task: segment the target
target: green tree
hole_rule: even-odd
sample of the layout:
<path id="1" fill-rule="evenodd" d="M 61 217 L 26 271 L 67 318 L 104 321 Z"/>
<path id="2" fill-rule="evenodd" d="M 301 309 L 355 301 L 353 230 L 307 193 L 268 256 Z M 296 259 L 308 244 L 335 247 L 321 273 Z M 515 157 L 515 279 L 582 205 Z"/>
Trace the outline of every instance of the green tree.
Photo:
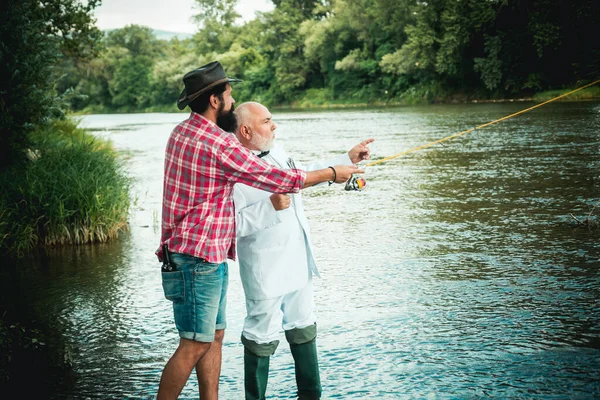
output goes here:
<path id="1" fill-rule="evenodd" d="M 25 162 L 22 150 L 28 146 L 27 134 L 35 127 L 42 125 L 61 113 L 53 89 L 52 68 L 61 57 L 70 56 L 91 56 L 95 54 L 96 45 L 101 37 L 101 33 L 93 24 L 91 12 L 99 4 L 101 0 L 88 0 L 84 5 L 76 0 L 4 0 L 0 6 L 3 22 L 0 26 L 0 171 L 15 163 Z"/>
<path id="2" fill-rule="evenodd" d="M 448 2 L 446 8 L 441 12 L 440 29 L 439 48 L 436 55 L 435 66 L 436 72 L 442 75 L 455 76 L 464 73 L 461 68 L 462 60 L 465 48 L 469 45 L 470 35 L 470 23 L 468 11 L 468 2 Z"/>
<path id="3" fill-rule="evenodd" d="M 272 105 L 297 102 L 308 103 L 335 100 L 362 102 L 412 98 L 418 101 L 443 99 L 445 95 L 484 96 L 528 95 L 535 91 L 575 84 L 579 80 L 589 80 L 600 75 L 600 36 L 594 31 L 600 12 L 595 0 L 480 0 L 277 0 L 273 11 L 261 13 L 252 21 L 241 24 L 235 8 L 239 0 L 196 0 L 198 31 L 192 40 L 157 41 L 148 28 L 133 26 L 111 32 L 104 42 L 106 49 L 99 58 L 89 63 L 62 62 L 57 87 L 60 92 L 71 93 L 72 104 L 79 108 L 97 104 L 110 109 L 137 110 L 172 104 L 181 89 L 181 78 L 184 73 L 216 58 L 221 61 L 229 74 L 244 79 L 236 86 L 237 100 L 256 100 Z"/>
<path id="4" fill-rule="evenodd" d="M 235 10 L 235 5 L 236 7 L 240 0 L 196 0 L 195 8 L 200 12 L 194 16 L 194 20 L 202 27 L 206 27 L 209 24 L 214 22 L 228 28 L 230 28 L 240 16 Z"/>
<path id="5" fill-rule="evenodd" d="M 212 52 L 220 53 L 226 51 L 230 47 L 239 31 L 239 27 L 234 26 L 235 21 L 241 16 L 234 10 L 239 0 L 195 0 L 195 7 L 199 12 L 193 18 L 200 28 L 194 37 L 198 54 L 206 54 Z"/>
<path id="6" fill-rule="evenodd" d="M 318 6 L 323 5 L 323 2 L 319 0 L 272 0 L 277 9 L 295 10 L 299 12 L 303 19 L 308 19 L 312 17 L 315 10 Z"/>
<path id="7" fill-rule="evenodd" d="M 486 33 L 490 36 L 500 36 L 502 49 L 499 55 L 502 66 L 504 88 L 512 93 L 542 89 L 567 83 L 572 84 L 578 79 L 589 79 L 600 74 L 600 37 L 597 33 L 596 23 L 600 18 L 600 8 L 595 0 L 581 0 L 576 2 L 565 0 L 523 0 L 513 1 L 499 7 L 494 26 Z"/>
<path id="8" fill-rule="evenodd" d="M 105 44 L 110 51 L 106 53 L 108 62 L 107 64 L 112 67 L 113 74 L 108 80 L 108 87 L 111 98 L 111 105 L 118 109 L 129 110 L 139 110 L 151 104 L 152 92 L 151 84 L 154 61 L 163 52 L 158 41 L 150 28 L 137 25 L 130 25 L 123 28 L 112 31 L 106 37 Z"/>
<path id="9" fill-rule="evenodd" d="M 150 83 L 153 65 L 153 59 L 149 56 L 143 55 L 125 57 L 119 61 L 115 74 L 114 79 L 109 82 L 109 89 L 112 96 L 112 104 L 118 108 L 135 111 L 143 108 L 150 104 Z"/>
<path id="10" fill-rule="evenodd" d="M 278 7 L 266 17 L 266 28 L 264 44 L 272 63 L 275 81 L 270 91 L 273 95 L 273 101 L 278 102 L 290 101 L 296 91 L 303 88 L 307 77 L 306 63 L 303 52 L 303 39 L 299 31 L 299 27 L 304 20 L 305 9 L 294 7 L 293 2 L 282 2 Z"/>
<path id="11" fill-rule="evenodd" d="M 153 56 L 159 54 L 158 42 L 151 29 L 148 27 L 137 25 L 128 25 L 126 27 L 109 32 L 104 42 L 106 47 L 121 47 L 127 49 L 129 53 L 132 57 L 143 56 Z"/>
<path id="12" fill-rule="evenodd" d="M 498 88 L 501 82 L 503 76 L 502 71 L 502 64 L 499 58 L 501 47 L 501 42 L 500 38 L 496 36 L 492 37 L 486 36 L 485 49 L 487 57 L 479 57 L 474 59 L 474 70 L 481 74 L 481 78 L 485 86 L 489 90 L 494 90 Z"/>
<path id="13" fill-rule="evenodd" d="M 160 106 L 175 106 L 177 98 L 183 87 L 182 82 L 182 78 L 185 73 L 212 60 L 208 60 L 198 56 L 191 51 L 184 53 L 181 52 L 178 41 L 171 41 L 171 47 L 168 51 L 166 57 L 160 59 L 155 62 L 152 70 L 150 81 L 152 104 Z M 165 46 L 170 45 L 166 42 Z"/>
<path id="14" fill-rule="evenodd" d="M 312 66 L 316 62 L 322 75 L 321 81 L 332 98 L 356 99 L 360 101 L 379 100 L 389 95 L 385 92 L 390 91 L 390 96 L 396 91 L 395 87 L 402 81 L 385 71 L 380 64 L 382 57 L 395 52 L 406 42 L 405 26 L 412 21 L 412 15 L 409 11 L 415 0 L 360 0 L 356 1 L 334 0 L 322 13 L 324 17 L 303 22 L 302 33 L 305 38 L 305 53 Z"/>

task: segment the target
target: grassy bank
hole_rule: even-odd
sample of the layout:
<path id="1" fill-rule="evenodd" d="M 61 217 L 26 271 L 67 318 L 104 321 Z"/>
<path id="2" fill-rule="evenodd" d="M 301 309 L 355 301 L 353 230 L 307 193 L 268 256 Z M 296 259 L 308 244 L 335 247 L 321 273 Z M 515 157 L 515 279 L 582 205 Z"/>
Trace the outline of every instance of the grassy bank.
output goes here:
<path id="1" fill-rule="evenodd" d="M 563 98 L 559 101 L 574 101 L 595 100 L 600 99 L 600 87 L 597 83 L 597 85 L 586 88 Z M 553 98 L 569 92 L 575 89 L 576 88 L 571 89 L 557 90 L 546 91 L 538 93 L 533 96 L 533 100 L 537 102 L 541 102 L 549 100 Z"/>
<path id="2" fill-rule="evenodd" d="M 172 104 L 164 105 L 158 104 L 142 108 L 128 107 L 113 108 L 100 105 L 91 105 L 81 110 L 72 112 L 71 115 L 76 116 L 95 114 L 119 114 L 142 113 L 172 113 L 183 112 L 188 113 L 188 109 L 182 111 L 177 108 L 175 100 Z"/>
<path id="3" fill-rule="evenodd" d="M 308 89 L 300 93 L 289 102 L 277 104 L 271 104 L 268 99 L 258 98 L 251 100 L 261 102 L 274 110 L 305 109 L 333 109 L 411 105 L 467 103 L 506 102 L 524 101 L 543 102 L 573 90 L 575 87 L 567 89 L 546 91 L 540 92 L 530 97 L 519 96 L 512 98 L 492 96 L 484 92 L 478 93 L 451 91 L 442 89 L 439 85 L 433 84 L 428 85 L 423 84 L 412 87 L 396 96 L 389 96 L 376 93 L 367 89 L 357 92 L 343 94 L 335 93 L 330 89 L 325 88 L 317 89 Z M 129 107 L 121 108 L 109 108 L 98 105 L 93 105 L 74 113 L 74 115 L 136 113 L 151 113 L 155 112 L 166 113 L 188 113 L 190 109 L 178 110 L 174 100 L 172 104 L 150 106 L 139 109 Z M 561 99 L 561 101 L 575 101 L 596 100 L 600 99 L 600 84 L 580 91 Z M 239 99 L 238 104 L 249 99 Z"/>
<path id="4" fill-rule="evenodd" d="M 380 96 L 371 96 L 367 93 L 344 96 L 334 98 L 330 90 L 326 89 L 309 89 L 299 98 L 286 105 L 277 105 L 274 109 L 310 109 L 333 108 L 349 108 L 375 106 L 388 106 L 428 104 L 473 103 L 526 101 L 531 101 L 540 103 L 569 92 L 576 88 L 540 92 L 531 97 L 518 97 L 512 98 L 488 96 L 483 93 L 451 92 L 443 89 L 437 85 L 433 85 L 417 85 L 394 97 L 387 98 Z M 560 99 L 560 101 L 575 101 L 596 100 L 600 99 L 600 84 L 582 90 Z"/>
<path id="5" fill-rule="evenodd" d="M 43 131 L 37 131 L 32 136 L 33 146 L 23 156 L 29 158 L 24 167 L 14 168 L 0 175 L 0 183 L 3 189 L 0 193 L 0 252 L 18 254 L 39 245 L 46 246 L 103 242 L 116 237 L 127 228 L 127 217 L 131 200 L 129 193 L 130 182 L 117 155 L 109 144 L 90 135 L 70 121 L 57 121 Z"/>

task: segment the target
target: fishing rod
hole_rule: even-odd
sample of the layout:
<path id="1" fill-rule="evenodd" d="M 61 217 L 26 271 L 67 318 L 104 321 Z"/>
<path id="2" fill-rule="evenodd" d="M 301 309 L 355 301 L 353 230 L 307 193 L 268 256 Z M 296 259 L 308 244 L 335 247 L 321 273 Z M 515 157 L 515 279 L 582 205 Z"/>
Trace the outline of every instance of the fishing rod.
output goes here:
<path id="1" fill-rule="evenodd" d="M 600 82 L 600 80 L 595 81 L 586 85 L 533 106 L 517 112 L 495 120 L 446 137 L 435 141 L 430 142 L 412 149 L 404 151 L 394 155 L 386 157 L 376 161 L 366 164 L 365 167 L 369 167 L 375 165 L 397 158 L 410 153 L 415 152 L 457 137 L 465 135 L 478 129 L 481 129 L 516 116 L 532 110 L 557 100 L 594 85 Z M 362 177 L 358 175 L 353 175 L 346 183 L 345 190 L 350 191 L 361 191 L 366 185 L 366 180 Z"/>

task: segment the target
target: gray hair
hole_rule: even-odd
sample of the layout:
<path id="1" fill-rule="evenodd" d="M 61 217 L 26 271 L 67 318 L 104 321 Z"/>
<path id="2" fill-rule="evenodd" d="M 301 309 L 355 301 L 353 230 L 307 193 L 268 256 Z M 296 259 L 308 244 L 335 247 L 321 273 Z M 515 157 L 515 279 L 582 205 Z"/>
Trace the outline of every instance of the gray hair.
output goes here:
<path id="1" fill-rule="evenodd" d="M 238 129 L 243 125 L 250 125 L 253 115 L 253 108 L 261 104 L 257 102 L 245 102 L 235 108 L 234 113 L 236 116 L 238 124 Z"/>

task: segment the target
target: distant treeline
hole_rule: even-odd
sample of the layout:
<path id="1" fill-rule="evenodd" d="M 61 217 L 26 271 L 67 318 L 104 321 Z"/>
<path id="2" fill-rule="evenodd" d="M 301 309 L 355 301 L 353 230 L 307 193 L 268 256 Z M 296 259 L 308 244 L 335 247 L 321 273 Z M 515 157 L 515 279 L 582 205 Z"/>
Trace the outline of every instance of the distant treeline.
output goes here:
<path id="1" fill-rule="evenodd" d="M 330 0 L 274 0 L 275 8 L 240 26 L 234 23 L 239 17 L 234 10 L 237 0 L 196 0 L 201 13 L 196 16 L 199 30 L 192 39 L 167 41 L 155 39 L 150 28 L 132 25 L 106 34 L 99 57 L 87 62 L 65 59 L 57 68 L 57 91 L 65 94 L 74 110 L 109 111 L 174 110 L 175 101 L 182 88 L 181 77 L 188 71 L 213 60 L 221 61 L 229 75 L 243 79 L 235 88 L 234 97 L 238 100 L 255 100 L 271 105 L 304 105 L 403 102 L 407 103 L 530 96 L 540 91 L 561 89 L 592 81 L 600 76 L 600 36 L 597 25 L 600 18 L 599 0 Z"/>

